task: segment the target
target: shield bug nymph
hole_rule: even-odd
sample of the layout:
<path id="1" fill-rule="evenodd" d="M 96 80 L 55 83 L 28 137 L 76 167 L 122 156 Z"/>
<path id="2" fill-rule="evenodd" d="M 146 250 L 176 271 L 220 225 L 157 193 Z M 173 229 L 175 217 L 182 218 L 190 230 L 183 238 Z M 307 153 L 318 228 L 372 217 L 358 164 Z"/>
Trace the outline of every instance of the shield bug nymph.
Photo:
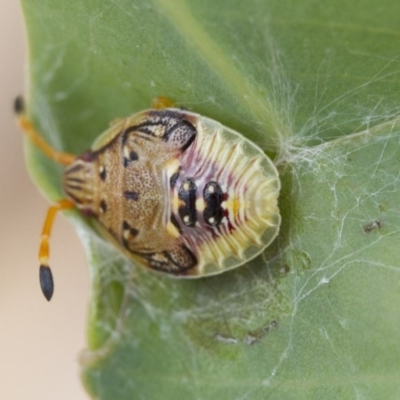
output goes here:
<path id="1" fill-rule="evenodd" d="M 192 112 L 176 108 L 167 99 L 158 98 L 151 109 L 140 112 L 115 123 L 96 140 L 91 149 L 79 156 L 58 152 L 45 142 L 24 114 L 21 100 L 16 101 L 19 125 L 35 144 L 51 159 L 66 166 L 63 178 L 63 186 L 66 197 L 49 207 L 42 233 L 39 254 L 41 288 L 48 301 L 53 293 L 53 281 L 48 262 L 50 229 L 57 211 L 75 208 L 96 221 L 101 234 L 137 263 L 146 267 L 178 277 L 194 278 L 217 274 L 243 264 L 263 251 L 279 233 L 280 217 L 277 203 L 280 187 L 278 172 L 273 163 L 260 148 L 240 134 L 214 120 Z"/>

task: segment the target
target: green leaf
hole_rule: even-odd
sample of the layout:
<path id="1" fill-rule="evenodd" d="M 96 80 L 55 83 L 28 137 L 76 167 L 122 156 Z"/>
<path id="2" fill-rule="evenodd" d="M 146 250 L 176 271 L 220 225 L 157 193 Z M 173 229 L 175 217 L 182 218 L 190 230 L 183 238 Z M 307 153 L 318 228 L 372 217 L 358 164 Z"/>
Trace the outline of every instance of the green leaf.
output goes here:
<path id="1" fill-rule="evenodd" d="M 190 281 L 179 281 L 135 267 L 95 233 L 88 222 L 74 214 L 73 221 L 87 249 L 92 277 L 92 296 L 89 307 L 88 348 L 81 360 L 85 385 L 95 399 L 277 399 L 400 398 L 400 249 L 400 221 L 399 26 L 400 2 L 393 0 L 330 1 L 226 0 L 172 0 L 68 1 L 22 0 L 29 40 L 29 114 L 46 139 L 57 148 L 78 154 L 84 151 L 111 120 L 149 107 L 152 98 L 163 94 L 196 112 L 215 119 L 243 133 L 274 157 L 282 178 L 280 205 L 283 221 L 280 235 L 264 254 L 243 267 L 220 276 Z M 40 187 L 52 198 L 61 197 L 61 169 L 30 146 L 29 167 Z"/>

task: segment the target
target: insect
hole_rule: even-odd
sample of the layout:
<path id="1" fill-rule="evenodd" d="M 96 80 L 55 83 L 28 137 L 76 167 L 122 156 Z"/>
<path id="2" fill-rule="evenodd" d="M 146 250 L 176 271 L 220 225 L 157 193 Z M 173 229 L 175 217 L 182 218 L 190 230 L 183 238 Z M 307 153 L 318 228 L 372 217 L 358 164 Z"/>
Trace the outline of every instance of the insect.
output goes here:
<path id="1" fill-rule="evenodd" d="M 48 301 L 52 298 L 54 288 L 53 277 L 48 263 L 50 231 L 57 211 L 77 208 L 83 215 L 94 219 L 101 235 L 111 241 L 137 264 L 178 277 L 201 277 L 220 273 L 243 264 L 263 251 L 279 233 L 280 217 L 277 203 L 280 187 L 278 172 L 272 162 L 261 149 L 240 134 L 214 120 L 186 110 L 177 108 L 167 98 L 157 98 L 152 108 L 118 121 L 97 138 L 91 149 L 78 156 L 56 151 L 40 136 L 24 113 L 22 100 L 17 98 L 15 106 L 20 127 L 43 153 L 58 163 L 64 164 L 63 185 L 65 197 L 49 207 L 42 232 L 39 253 L 41 290 Z"/>

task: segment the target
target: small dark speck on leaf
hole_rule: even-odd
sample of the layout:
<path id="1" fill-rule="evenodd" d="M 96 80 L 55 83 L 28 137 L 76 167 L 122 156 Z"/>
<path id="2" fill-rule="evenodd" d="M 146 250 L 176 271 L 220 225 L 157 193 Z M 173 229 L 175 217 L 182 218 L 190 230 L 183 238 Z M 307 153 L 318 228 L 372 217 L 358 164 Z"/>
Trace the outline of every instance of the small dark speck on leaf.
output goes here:
<path id="1" fill-rule="evenodd" d="M 290 273 L 290 267 L 286 264 L 282 265 L 279 269 L 279 273 L 282 275 L 286 275 L 289 271 Z"/>
<path id="2" fill-rule="evenodd" d="M 278 323 L 276 320 L 272 320 L 268 325 L 254 331 L 249 332 L 241 338 L 228 336 L 219 333 L 214 336 L 217 341 L 227 344 L 238 344 L 242 343 L 248 345 L 252 345 L 260 341 L 264 337 L 272 330 L 278 328 Z"/>
<path id="3" fill-rule="evenodd" d="M 364 225 L 363 229 L 365 233 L 369 233 L 373 231 L 373 230 L 380 229 L 383 227 L 383 223 L 379 220 L 375 220 L 375 221 L 369 223 L 365 225 Z"/>
<path id="4" fill-rule="evenodd" d="M 245 344 L 252 345 L 258 342 L 272 330 L 277 328 L 278 324 L 276 320 L 272 320 L 269 325 L 266 326 L 253 332 L 249 332 L 244 338 L 243 341 Z"/>

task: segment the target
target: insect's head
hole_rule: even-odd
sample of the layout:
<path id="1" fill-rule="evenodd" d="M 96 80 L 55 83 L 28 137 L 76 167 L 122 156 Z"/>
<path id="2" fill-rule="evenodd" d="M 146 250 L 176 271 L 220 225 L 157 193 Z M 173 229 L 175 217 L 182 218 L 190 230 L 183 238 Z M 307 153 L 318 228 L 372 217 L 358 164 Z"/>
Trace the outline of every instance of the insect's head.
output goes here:
<path id="1" fill-rule="evenodd" d="M 86 216 L 92 216 L 95 212 L 95 194 L 96 186 L 94 181 L 96 176 L 94 172 L 95 168 L 95 155 L 92 151 L 87 151 L 77 158 L 69 165 L 65 169 L 63 182 L 64 190 L 68 198 L 72 200 L 77 208 L 81 210 Z"/>

